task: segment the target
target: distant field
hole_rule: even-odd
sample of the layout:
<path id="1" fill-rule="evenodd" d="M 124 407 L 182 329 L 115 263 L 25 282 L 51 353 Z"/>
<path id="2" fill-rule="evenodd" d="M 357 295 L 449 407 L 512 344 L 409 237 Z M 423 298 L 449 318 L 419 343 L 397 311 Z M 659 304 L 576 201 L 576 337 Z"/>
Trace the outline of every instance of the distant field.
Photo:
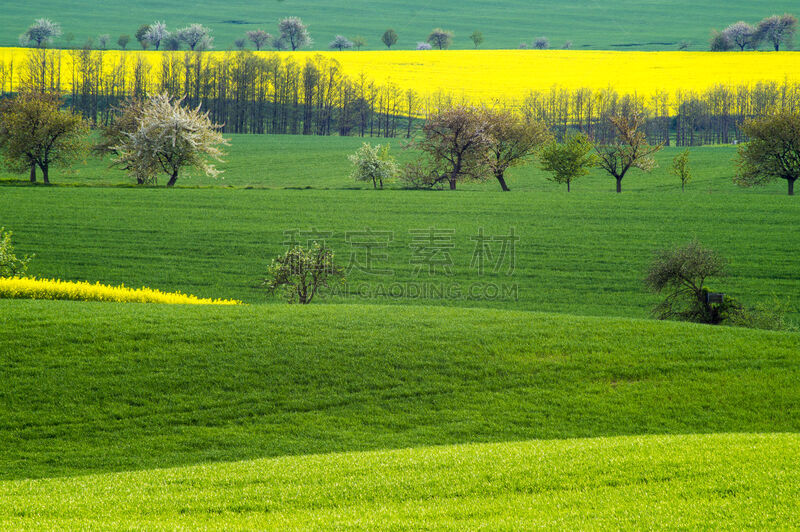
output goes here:
<path id="1" fill-rule="evenodd" d="M 678 91 L 704 91 L 716 85 L 752 85 L 763 82 L 800 82 L 800 52 L 746 52 L 742 53 L 686 52 L 647 52 L 539 50 L 449 50 L 442 51 L 322 52 L 324 56 L 338 60 L 344 73 L 356 80 L 362 74 L 381 85 L 392 83 L 402 91 L 413 89 L 421 96 L 431 98 L 439 93 L 476 102 L 520 102 L 533 91 L 545 92 L 555 87 L 571 90 L 587 88 L 597 92 L 611 88 L 619 94 L 636 95 L 647 99 L 657 93 L 665 93 L 673 98 Z M 123 57 L 131 70 L 138 56 L 144 56 L 153 66 L 153 72 L 159 72 L 164 53 L 160 52 L 111 52 L 105 54 L 107 70 L 121 62 Z M 16 86 L 29 50 L 21 48 L 0 48 L 0 63 L 16 64 Z M 302 64 L 318 52 L 280 52 L 281 56 Z M 60 55 L 62 72 L 71 72 L 72 57 L 67 52 Z M 69 76 L 62 76 L 62 89 L 68 92 L 70 88 Z M 212 57 L 222 57 L 222 52 L 211 52 Z M 9 75 L 5 82 L 8 91 L 11 80 Z M 259 52 L 265 57 L 275 52 Z"/>
<path id="2" fill-rule="evenodd" d="M 484 47 L 499 49 L 515 48 L 540 36 L 547 36 L 554 47 L 560 47 L 569 39 L 575 48 L 632 50 L 673 50 L 684 40 L 692 43 L 692 49 L 706 49 L 710 31 L 740 20 L 756 21 L 766 16 L 798 10 L 796 2 L 781 0 L 769 2 L 749 2 L 738 0 L 722 3 L 688 1 L 660 2 L 632 0 L 558 2 L 551 0 L 506 0 L 487 2 L 476 0 L 444 0 L 434 3 L 421 0 L 354 0 L 346 3 L 315 0 L 268 1 L 264 2 L 208 0 L 199 3 L 183 0 L 167 3 L 148 0 L 99 4 L 92 0 L 31 0 L 4 5 L 0 34 L 0 45 L 14 46 L 19 35 L 37 17 L 49 17 L 61 23 L 65 32 L 73 32 L 76 45 L 105 32 L 113 36 L 112 42 L 122 33 L 133 35 L 140 24 L 163 20 L 173 29 L 196 21 L 213 28 L 217 49 L 231 49 L 235 39 L 243 36 L 245 31 L 258 28 L 274 33 L 278 18 L 298 15 L 308 23 L 317 49 L 325 49 L 336 34 L 343 34 L 351 38 L 359 34 L 368 40 L 368 49 L 383 49 L 380 37 L 386 28 L 393 27 L 399 35 L 398 49 L 411 49 L 426 38 L 431 29 L 438 26 L 455 30 L 455 48 L 473 48 L 468 36 L 475 30 L 482 30 L 486 39 Z"/>

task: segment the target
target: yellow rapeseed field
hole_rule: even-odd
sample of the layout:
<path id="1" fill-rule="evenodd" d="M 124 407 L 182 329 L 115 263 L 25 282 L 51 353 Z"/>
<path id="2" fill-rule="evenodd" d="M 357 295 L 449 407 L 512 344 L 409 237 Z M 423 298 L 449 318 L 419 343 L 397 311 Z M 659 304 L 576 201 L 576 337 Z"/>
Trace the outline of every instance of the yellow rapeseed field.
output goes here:
<path id="1" fill-rule="evenodd" d="M 0 298 L 92 301 L 146 303 L 187 304 L 220 305 L 234 305 L 242 303 L 236 300 L 206 299 L 180 293 L 169 293 L 147 288 L 134 289 L 123 286 L 109 286 L 98 283 L 78 282 L 22 277 L 0 278 Z"/>
<path id="2" fill-rule="evenodd" d="M 418 51 L 279 52 L 282 57 L 292 56 L 298 63 L 317 54 L 338 60 L 344 72 L 352 77 L 365 73 L 368 78 L 381 84 L 391 81 L 402 89 L 413 89 L 423 96 L 443 92 L 477 101 L 501 99 L 520 100 L 532 90 L 547 90 L 553 87 L 603 89 L 610 87 L 621 93 L 649 96 L 661 90 L 672 94 L 679 90 L 704 90 L 716 84 L 738 85 L 769 81 L 800 81 L 800 52 L 664 52 L 537 50 L 477 50 L 435 51 Z M 142 55 L 156 67 L 165 52 L 145 51 L 105 52 L 109 62 L 119 60 L 120 54 L 127 54 L 132 63 L 135 56 Z M 17 48 L 0 48 L 0 63 L 21 65 L 28 50 Z M 68 88 L 69 54 L 62 52 L 64 85 Z M 207 52 L 216 56 L 227 52 Z M 265 56 L 276 52 L 256 52 Z"/>

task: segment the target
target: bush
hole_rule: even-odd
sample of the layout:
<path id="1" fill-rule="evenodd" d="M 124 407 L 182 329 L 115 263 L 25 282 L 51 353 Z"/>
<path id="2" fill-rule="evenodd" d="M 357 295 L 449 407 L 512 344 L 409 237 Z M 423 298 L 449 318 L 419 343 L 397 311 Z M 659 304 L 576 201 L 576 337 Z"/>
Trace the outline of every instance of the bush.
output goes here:
<path id="1" fill-rule="evenodd" d="M 23 276 L 27 271 L 28 265 L 32 257 L 28 256 L 19 259 L 14 253 L 14 248 L 11 240 L 13 235 L 12 231 L 4 231 L 4 228 L 0 227 L 0 278 L 9 277 L 14 277 Z"/>

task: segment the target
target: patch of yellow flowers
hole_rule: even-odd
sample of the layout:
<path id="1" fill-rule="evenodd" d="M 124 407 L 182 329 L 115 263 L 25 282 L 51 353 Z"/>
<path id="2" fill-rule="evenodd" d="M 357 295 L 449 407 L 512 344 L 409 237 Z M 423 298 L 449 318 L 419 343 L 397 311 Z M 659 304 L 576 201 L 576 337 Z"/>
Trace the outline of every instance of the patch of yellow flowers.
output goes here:
<path id="1" fill-rule="evenodd" d="M 296 63 L 303 64 L 307 58 L 318 55 L 339 61 L 342 72 L 356 80 L 363 72 L 367 79 L 382 85 L 391 82 L 401 90 L 414 89 L 421 97 L 443 93 L 477 102 L 488 102 L 499 99 L 520 101 L 532 91 L 544 91 L 556 86 L 571 90 L 582 88 L 601 90 L 611 87 L 619 93 L 649 97 L 659 92 L 673 94 L 677 91 L 704 91 L 716 85 L 750 85 L 761 82 L 800 81 L 800 52 L 654 52 L 566 50 L 389 50 L 383 51 L 307 52 L 253 52 L 263 57 L 276 53 L 283 59 L 292 58 Z M 190 52 L 124 51 L 103 51 L 104 65 L 113 65 L 124 59 L 131 69 L 137 58 L 142 56 L 153 68 L 153 75 L 159 71 L 164 54 Z M 0 64 L 15 63 L 14 77 L 18 78 L 30 50 L 22 48 L 0 48 Z M 68 91 L 74 53 L 61 50 L 60 55 L 63 89 Z M 231 52 L 201 52 L 217 59 Z"/>
<path id="2" fill-rule="evenodd" d="M 209 299 L 179 293 L 170 293 L 148 288 L 132 289 L 123 285 L 117 286 L 104 285 L 100 283 L 79 282 L 23 277 L 13 277 L 11 278 L 0 278 L 0 298 L 92 301 L 142 303 L 186 304 L 213 305 L 236 305 L 242 302 L 237 300 Z"/>

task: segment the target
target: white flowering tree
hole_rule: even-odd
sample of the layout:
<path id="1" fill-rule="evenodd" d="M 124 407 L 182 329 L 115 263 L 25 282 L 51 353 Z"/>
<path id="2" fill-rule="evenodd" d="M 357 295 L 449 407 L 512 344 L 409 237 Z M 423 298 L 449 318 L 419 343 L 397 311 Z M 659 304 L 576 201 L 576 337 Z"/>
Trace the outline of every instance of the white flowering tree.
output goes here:
<path id="1" fill-rule="evenodd" d="M 351 173 L 351 177 L 357 181 L 372 181 L 374 188 L 383 188 L 383 184 L 395 178 L 399 174 L 399 169 L 393 158 L 389 154 L 389 145 L 381 146 L 380 144 L 373 146 L 368 143 L 364 143 L 354 154 L 348 157 L 353 166 Z"/>
<path id="2" fill-rule="evenodd" d="M 186 108 L 182 106 L 182 100 L 172 100 L 167 94 L 161 94 L 148 99 L 142 107 L 138 126 L 133 132 L 124 134 L 118 145 L 111 147 L 110 152 L 118 154 L 113 163 L 124 168 L 141 183 L 156 183 L 158 175 L 164 173 L 170 176 L 167 186 L 174 186 L 182 169 L 192 168 L 214 178 L 221 173 L 211 161 L 221 161 L 224 154 L 220 146 L 230 145 L 219 131 L 220 125 L 212 123 L 207 113 L 201 112 L 199 108 Z"/>

